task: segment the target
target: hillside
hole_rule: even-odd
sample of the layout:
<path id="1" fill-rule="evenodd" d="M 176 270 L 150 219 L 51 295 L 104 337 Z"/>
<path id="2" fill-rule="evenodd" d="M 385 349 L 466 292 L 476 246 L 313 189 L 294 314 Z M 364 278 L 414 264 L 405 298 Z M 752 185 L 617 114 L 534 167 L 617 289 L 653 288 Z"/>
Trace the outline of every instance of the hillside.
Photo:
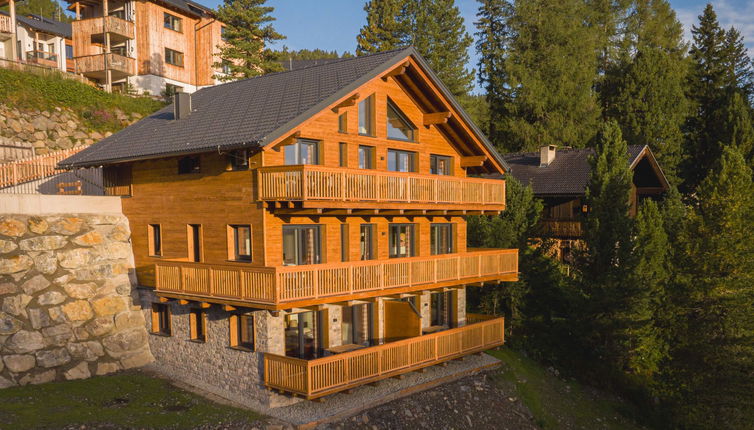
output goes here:
<path id="1" fill-rule="evenodd" d="M 43 76 L 25 72 L 0 69 L 0 155 L 0 161 L 45 153 L 51 151 L 90 144 L 125 127 L 160 108 L 165 103 L 145 97 L 131 97 L 115 94 L 109 94 L 88 85 L 72 80 L 64 79 L 57 75 Z"/>

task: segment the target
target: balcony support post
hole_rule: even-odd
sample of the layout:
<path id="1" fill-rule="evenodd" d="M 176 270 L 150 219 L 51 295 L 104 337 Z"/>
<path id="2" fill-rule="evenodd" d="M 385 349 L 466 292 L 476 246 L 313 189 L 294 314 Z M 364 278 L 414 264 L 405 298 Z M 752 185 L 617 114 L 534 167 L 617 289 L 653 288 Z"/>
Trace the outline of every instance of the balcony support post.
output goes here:
<path id="1" fill-rule="evenodd" d="M 18 61 L 20 54 L 17 50 L 17 23 L 15 9 L 15 0 L 9 0 L 9 12 L 11 23 L 11 53 L 13 61 Z"/>
<path id="2" fill-rule="evenodd" d="M 105 86 L 105 91 L 109 93 L 112 92 L 112 73 L 109 63 L 111 59 L 109 55 L 111 51 L 109 30 L 107 26 L 108 22 L 107 18 L 109 13 L 109 7 L 108 0 L 103 0 L 103 28 L 105 43 L 104 47 L 105 51 L 104 62 L 106 79 Z"/>

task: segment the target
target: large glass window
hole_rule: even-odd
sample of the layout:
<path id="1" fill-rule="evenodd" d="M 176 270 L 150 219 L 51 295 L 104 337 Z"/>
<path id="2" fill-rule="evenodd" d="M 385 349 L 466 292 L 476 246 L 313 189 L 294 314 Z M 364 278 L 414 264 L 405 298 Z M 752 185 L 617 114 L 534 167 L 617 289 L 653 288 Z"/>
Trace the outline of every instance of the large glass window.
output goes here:
<path id="1" fill-rule="evenodd" d="M 376 251 L 375 240 L 375 224 L 362 224 L 360 227 L 360 260 L 370 260 L 375 258 Z"/>
<path id="2" fill-rule="evenodd" d="M 439 224 L 432 224 L 430 229 L 431 231 L 430 241 L 431 255 L 448 254 L 453 252 L 453 231 L 452 224 L 448 223 L 443 223 Z"/>
<path id="3" fill-rule="evenodd" d="M 388 171 L 405 172 L 412 172 L 416 171 L 416 153 L 408 151 L 395 150 L 391 149 L 388 152 Z"/>
<path id="4" fill-rule="evenodd" d="M 315 358 L 321 355 L 322 350 L 321 321 L 322 317 L 321 310 L 301 313 L 285 315 L 285 346 L 286 356 L 308 359 Z"/>
<path id="5" fill-rule="evenodd" d="M 315 164 L 319 164 L 319 150 L 318 152 L 319 142 L 307 140 L 299 140 L 295 143 L 284 147 L 285 164 L 288 165 Z"/>
<path id="6" fill-rule="evenodd" d="M 372 304 L 362 304 L 351 306 L 344 306 L 342 309 L 342 323 L 341 332 L 342 336 L 341 340 L 343 345 L 355 344 L 366 346 L 370 346 L 372 339 L 372 325 L 370 324 L 372 311 Z"/>
<path id="7" fill-rule="evenodd" d="M 374 131 L 374 95 L 372 95 L 358 103 L 358 131 L 360 135 L 374 136 L 375 132 Z"/>
<path id="8" fill-rule="evenodd" d="M 414 141 L 414 137 L 415 127 L 410 123 L 402 112 L 388 99 L 387 108 L 387 137 L 391 139 L 410 141 Z"/>
<path id="9" fill-rule="evenodd" d="M 296 265 L 317 264 L 321 262 L 320 226 L 298 225 L 288 225 L 283 227 L 283 261 L 284 265 Z"/>
<path id="10" fill-rule="evenodd" d="M 252 261 L 251 246 L 251 229 L 250 225 L 229 225 L 230 230 L 229 239 L 231 239 L 230 259 L 238 261 Z"/>
<path id="11" fill-rule="evenodd" d="M 390 224 L 389 229 L 389 258 L 411 257 L 415 255 L 415 224 Z"/>
<path id="12" fill-rule="evenodd" d="M 448 156 L 430 155 L 430 170 L 431 174 L 442 175 L 451 175 L 451 170 L 452 158 Z"/>
<path id="13" fill-rule="evenodd" d="M 430 296 L 431 304 L 430 302 L 431 310 L 431 325 L 434 326 L 451 327 L 451 313 L 452 299 L 451 292 L 442 292 L 440 293 L 432 293 Z"/>
<path id="14" fill-rule="evenodd" d="M 164 13 L 164 28 L 170 29 L 178 32 L 182 32 L 182 19 L 167 13 Z"/>
<path id="15" fill-rule="evenodd" d="M 375 168 L 374 164 L 375 152 L 375 148 L 371 146 L 360 145 L 358 150 L 359 162 L 359 169 L 371 169 Z"/>

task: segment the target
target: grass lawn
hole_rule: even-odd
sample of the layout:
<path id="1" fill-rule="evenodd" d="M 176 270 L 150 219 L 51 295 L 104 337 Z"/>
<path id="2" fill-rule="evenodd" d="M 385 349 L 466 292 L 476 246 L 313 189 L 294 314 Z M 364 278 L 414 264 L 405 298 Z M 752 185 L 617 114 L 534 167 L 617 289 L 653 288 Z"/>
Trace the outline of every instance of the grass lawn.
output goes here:
<path id="1" fill-rule="evenodd" d="M 508 348 L 487 352 L 504 363 L 498 375 L 500 383 L 512 385 L 522 401 L 532 413 L 538 426 L 546 430 L 553 429 L 599 429 L 632 430 L 641 428 L 624 415 L 624 413 L 635 414 L 631 406 L 615 398 L 581 385 L 575 381 L 565 381 L 550 373 L 537 363 Z"/>
<path id="2" fill-rule="evenodd" d="M 248 423 L 262 417 L 250 411 L 214 403 L 202 397 L 175 387 L 170 382 L 135 371 L 129 371 L 112 375 L 96 377 L 89 379 L 16 387 L 0 390 L 0 429 L 32 429 L 44 428 L 57 429 L 65 426 L 106 424 L 115 427 L 144 428 L 192 428 L 206 424 L 217 425 L 224 423 Z"/>

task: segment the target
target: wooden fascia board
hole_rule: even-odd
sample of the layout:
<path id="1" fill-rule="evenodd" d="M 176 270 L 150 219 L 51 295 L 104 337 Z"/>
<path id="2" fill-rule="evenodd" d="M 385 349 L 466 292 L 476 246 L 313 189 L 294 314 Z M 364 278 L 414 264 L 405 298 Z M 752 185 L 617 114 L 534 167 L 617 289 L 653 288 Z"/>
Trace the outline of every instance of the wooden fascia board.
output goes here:
<path id="1" fill-rule="evenodd" d="M 645 145 L 629 167 L 633 171 L 638 164 L 643 158 L 647 158 L 655 174 L 660 181 L 665 192 L 670 188 L 669 183 L 662 169 L 648 145 Z"/>
<path id="2" fill-rule="evenodd" d="M 428 113 L 423 114 L 423 124 L 426 128 L 432 125 L 446 124 L 451 116 L 451 113 L 447 111 L 444 112 Z"/>
<path id="3" fill-rule="evenodd" d="M 402 75 L 407 72 L 406 71 L 410 64 L 407 60 L 397 67 L 391 70 L 384 74 L 381 78 L 383 81 L 387 81 L 388 78 L 394 76 L 398 76 Z"/>
<path id="4" fill-rule="evenodd" d="M 466 156 L 461 158 L 460 162 L 462 167 L 481 167 L 488 158 L 485 156 Z"/>

